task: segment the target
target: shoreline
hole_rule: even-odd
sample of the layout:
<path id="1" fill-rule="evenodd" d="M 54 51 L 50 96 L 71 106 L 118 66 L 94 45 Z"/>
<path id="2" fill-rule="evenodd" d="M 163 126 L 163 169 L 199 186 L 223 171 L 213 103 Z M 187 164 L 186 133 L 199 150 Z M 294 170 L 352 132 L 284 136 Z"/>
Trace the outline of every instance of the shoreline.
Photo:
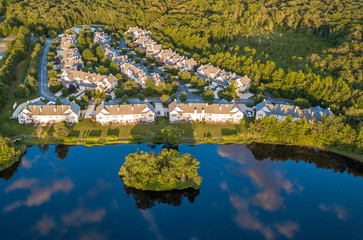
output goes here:
<path id="1" fill-rule="evenodd" d="M 329 152 L 341 155 L 349 158 L 356 161 L 363 163 L 363 154 L 355 152 L 342 150 L 336 147 L 329 146 L 323 147 L 308 145 L 284 144 L 276 142 L 269 142 L 259 141 L 251 139 L 247 139 L 242 137 L 226 137 L 204 138 L 206 137 L 195 138 L 182 137 L 180 140 L 180 144 L 222 144 L 220 145 L 229 144 L 247 144 L 255 142 L 256 143 L 275 145 L 293 146 L 309 148 L 317 149 L 323 151 Z M 100 138 L 94 141 L 90 141 L 86 139 L 78 139 L 70 141 L 66 141 L 57 139 L 53 137 L 49 137 L 45 139 L 39 139 L 35 137 L 21 137 L 21 143 L 25 144 L 27 148 L 36 145 L 40 145 L 45 144 L 49 145 L 58 144 L 62 144 L 72 146 L 84 146 L 88 147 L 121 144 L 128 144 L 151 143 L 162 144 L 161 142 L 153 140 L 152 136 L 141 136 L 138 138 L 133 139 L 129 137 L 119 138 L 116 140 L 102 139 Z M 22 154 L 26 152 L 26 149 Z"/>

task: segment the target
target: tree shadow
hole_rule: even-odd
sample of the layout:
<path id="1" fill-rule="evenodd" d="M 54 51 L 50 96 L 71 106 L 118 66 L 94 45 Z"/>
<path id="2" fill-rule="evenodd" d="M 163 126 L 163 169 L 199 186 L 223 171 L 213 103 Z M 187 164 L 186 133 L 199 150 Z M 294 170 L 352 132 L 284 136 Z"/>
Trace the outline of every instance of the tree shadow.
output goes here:
<path id="1" fill-rule="evenodd" d="M 80 131 L 76 130 L 77 131 L 72 131 L 70 135 L 71 137 L 75 137 L 79 138 L 80 134 Z"/>
<path id="2" fill-rule="evenodd" d="M 200 193 L 200 189 L 196 190 L 192 188 L 190 188 L 183 190 L 159 191 L 161 192 L 153 191 L 146 191 L 140 190 L 133 188 L 127 187 L 125 184 L 123 188 L 128 198 L 131 194 L 135 200 L 135 204 L 137 208 L 143 210 L 150 209 L 154 207 L 156 203 L 161 204 L 166 204 L 174 206 L 180 206 L 186 197 L 192 204 Z"/>
<path id="3" fill-rule="evenodd" d="M 237 129 L 234 129 L 224 128 L 222 129 L 221 130 L 222 136 L 226 136 L 233 135 L 239 134 L 238 133 Z"/>
<path id="4" fill-rule="evenodd" d="M 110 136 L 119 136 L 119 132 L 121 131 L 117 128 L 109 128 L 107 131 L 107 135 Z"/>
<path id="5" fill-rule="evenodd" d="M 88 136 L 93 137 L 100 137 L 102 133 L 102 130 L 91 130 L 88 135 Z"/>

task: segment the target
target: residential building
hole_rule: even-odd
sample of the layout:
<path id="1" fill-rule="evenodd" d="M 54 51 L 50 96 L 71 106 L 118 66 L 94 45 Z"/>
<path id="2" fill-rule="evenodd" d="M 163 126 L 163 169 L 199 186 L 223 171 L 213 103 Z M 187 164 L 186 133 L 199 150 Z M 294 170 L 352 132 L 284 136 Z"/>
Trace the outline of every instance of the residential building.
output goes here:
<path id="1" fill-rule="evenodd" d="M 151 74 L 148 73 L 147 69 L 138 64 L 136 64 L 133 62 L 129 63 L 125 63 L 121 65 L 121 71 L 124 75 L 132 80 L 136 81 L 139 84 L 144 88 L 146 86 L 144 86 L 147 80 L 151 79 L 155 85 L 157 85 L 161 82 L 163 81 L 159 74 L 155 73 Z"/>
<path id="2" fill-rule="evenodd" d="M 131 27 L 124 33 L 128 33 L 132 35 L 134 40 L 135 40 L 142 36 L 150 36 L 152 35 L 151 31 L 149 31 L 142 29 L 138 27 Z"/>
<path id="3" fill-rule="evenodd" d="M 33 104 L 28 102 L 21 111 L 18 116 L 18 120 L 20 124 L 50 125 L 55 124 L 62 121 L 66 121 L 70 124 L 77 123 L 80 115 L 80 106 L 73 102 L 68 105 L 41 105 Z"/>
<path id="4" fill-rule="evenodd" d="M 319 120 L 325 115 L 330 116 L 334 115 L 333 114 L 330 109 L 331 108 L 324 109 L 319 106 L 307 109 L 302 109 L 297 106 L 281 104 L 273 104 L 266 100 L 256 105 L 256 119 L 260 119 L 264 117 L 273 117 L 279 120 L 285 120 L 288 115 L 291 115 L 292 119 L 294 122 L 305 117 L 308 120 L 315 119 Z"/>
<path id="5" fill-rule="evenodd" d="M 171 66 L 176 67 L 177 63 L 183 60 L 184 60 L 184 56 L 182 56 L 177 53 L 175 54 L 165 61 L 166 65 L 170 65 Z"/>
<path id="6" fill-rule="evenodd" d="M 103 32 L 95 32 L 94 35 L 93 40 L 93 44 L 97 44 L 97 43 L 101 44 L 102 47 L 109 46 L 111 41 L 111 36 L 110 36 L 107 34 Z"/>
<path id="7" fill-rule="evenodd" d="M 127 61 L 128 57 L 127 55 L 120 55 L 119 51 L 117 49 L 110 47 L 105 47 L 104 50 L 104 56 L 109 58 L 114 62 L 120 65 Z"/>
<path id="8" fill-rule="evenodd" d="M 113 89 L 117 86 L 118 82 L 117 78 L 113 75 L 111 74 L 107 76 L 105 75 L 98 74 L 73 70 L 67 70 L 69 71 L 64 71 L 61 76 L 61 80 L 62 84 L 68 87 L 72 85 L 78 86 L 81 90 L 89 89 L 98 90 L 105 92 L 109 91 Z"/>
<path id="9" fill-rule="evenodd" d="M 156 115 L 153 106 L 145 100 L 145 102 L 138 103 L 132 104 L 126 104 L 118 105 L 105 103 L 104 101 L 96 108 L 95 115 L 95 120 L 102 124 L 130 124 L 149 123 L 153 123 Z"/>
<path id="10" fill-rule="evenodd" d="M 58 52 L 58 53 L 57 57 L 60 63 L 61 69 L 64 69 L 69 70 L 67 69 L 79 70 L 82 66 L 83 68 L 84 64 L 81 58 L 81 56 L 77 48 L 72 48 L 62 51 Z"/>
<path id="11" fill-rule="evenodd" d="M 243 77 L 237 75 L 230 80 L 235 80 L 235 86 L 237 87 L 237 91 L 242 92 L 244 92 L 248 90 L 252 83 L 251 79 L 246 75 Z"/>
<path id="12" fill-rule="evenodd" d="M 209 123 L 239 123 L 244 116 L 242 110 L 238 106 L 238 105 L 232 102 L 222 101 L 219 103 L 207 104 L 209 103 L 185 103 L 174 100 L 169 106 L 169 118 L 171 123 L 184 122 L 201 121 L 205 121 Z"/>
<path id="13" fill-rule="evenodd" d="M 178 63 L 174 66 L 181 71 L 191 71 L 195 69 L 197 65 L 197 63 L 193 58 L 189 59 L 184 58 L 182 61 L 176 62 Z"/>
<path id="14" fill-rule="evenodd" d="M 231 84 L 231 81 L 234 80 L 237 88 L 237 91 L 247 91 L 251 85 L 252 83 L 251 79 L 250 79 L 246 76 L 242 77 L 235 74 L 236 73 L 228 72 L 226 71 L 217 67 L 215 67 L 209 63 L 210 64 L 200 66 L 197 70 L 197 75 L 202 78 L 213 81 L 212 82 L 212 86 L 217 87 L 223 87 L 223 88 Z"/>
<path id="15" fill-rule="evenodd" d="M 60 38 L 60 43 L 59 48 L 63 50 L 70 48 L 72 46 L 76 46 L 77 44 L 77 36 L 75 35 L 62 35 Z"/>
<path id="16" fill-rule="evenodd" d="M 157 55 L 162 49 L 162 44 L 151 44 L 153 45 L 148 45 L 146 49 L 146 53 L 149 55 Z"/>
<path id="17" fill-rule="evenodd" d="M 175 54 L 171 49 L 163 49 L 160 53 L 155 56 L 155 59 L 163 63 L 164 63 L 169 59 Z"/>

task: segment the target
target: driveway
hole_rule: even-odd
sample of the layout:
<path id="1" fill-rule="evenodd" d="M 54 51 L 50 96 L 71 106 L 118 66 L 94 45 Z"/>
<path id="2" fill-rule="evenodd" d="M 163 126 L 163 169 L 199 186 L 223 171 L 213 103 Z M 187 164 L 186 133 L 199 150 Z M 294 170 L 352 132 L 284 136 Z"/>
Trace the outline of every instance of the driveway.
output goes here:
<path id="1" fill-rule="evenodd" d="M 54 94 L 49 91 L 48 83 L 48 79 L 47 60 L 47 54 L 49 51 L 49 46 L 51 45 L 52 39 L 48 39 L 45 43 L 41 56 L 38 72 L 38 81 L 39 85 L 38 88 L 38 92 L 41 97 L 50 101 L 56 102 L 57 98 Z M 60 98 L 60 100 L 63 104 L 67 104 L 69 101 L 66 99 Z"/>
<path id="2" fill-rule="evenodd" d="M 166 113 L 169 112 L 168 108 L 163 108 L 162 103 L 155 103 L 155 111 L 156 111 L 158 116 L 166 116 Z"/>
<path id="3" fill-rule="evenodd" d="M 293 101 L 290 100 L 278 99 L 274 97 L 273 96 L 271 93 L 266 91 L 265 93 L 264 91 L 264 95 L 267 101 L 277 104 L 280 104 L 293 105 Z"/>

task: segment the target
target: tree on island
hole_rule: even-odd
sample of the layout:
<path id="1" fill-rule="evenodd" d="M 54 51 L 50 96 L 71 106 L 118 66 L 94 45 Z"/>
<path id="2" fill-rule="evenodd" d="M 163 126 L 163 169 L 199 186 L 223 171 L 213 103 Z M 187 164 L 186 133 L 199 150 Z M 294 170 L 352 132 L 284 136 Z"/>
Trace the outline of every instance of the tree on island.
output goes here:
<path id="1" fill-rule="evenodd" d="M 199 189 L 203 178 L 198 175 L 197 169 L 199 168 L 199 163 L 195 158 L 195 157 L 189 154 L 180 154 L 179 151 L 171 149 L 163 149 L 160 153 L 156 154 L 153 152 L 149 152 L 138 151 L 127 156 L 124 163 L 120 169 L 119 174 L 125 185 L 137 189 L 155 191 L 180 190 L 190 188 Z"/>

